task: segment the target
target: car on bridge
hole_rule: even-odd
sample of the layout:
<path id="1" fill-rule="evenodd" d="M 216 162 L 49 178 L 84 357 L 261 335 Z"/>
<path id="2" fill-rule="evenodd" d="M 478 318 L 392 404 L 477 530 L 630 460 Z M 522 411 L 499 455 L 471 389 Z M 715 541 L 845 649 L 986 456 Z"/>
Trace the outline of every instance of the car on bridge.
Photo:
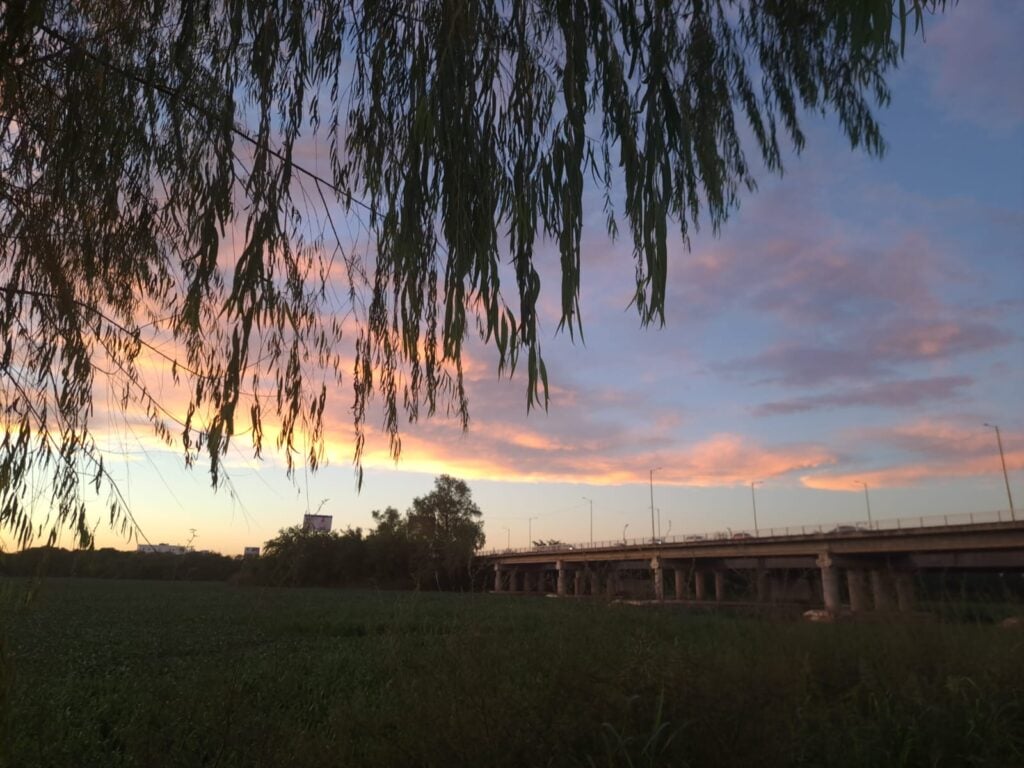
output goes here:
<path id="1" fill-rule="evenodd" d="M 837 526 L 829 531 L 829 533 L 847 534 L 848 533 L 866 532 L 869 530 L 863 526 L 857 525 L 844 525 L 846 524 Z"/>

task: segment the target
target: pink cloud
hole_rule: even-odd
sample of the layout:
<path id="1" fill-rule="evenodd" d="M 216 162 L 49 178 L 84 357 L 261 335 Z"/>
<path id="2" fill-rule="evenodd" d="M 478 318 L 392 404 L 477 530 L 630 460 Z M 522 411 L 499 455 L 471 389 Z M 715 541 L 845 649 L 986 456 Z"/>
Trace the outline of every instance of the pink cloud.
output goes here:
<path id="1" fill-rule="evenodd" d="M 899 449 L 907 458 L 880 468 L 851 471 L 843 470 L 819 472 L 801 477 L 802 484 L 811 488 L 830 490 L 849 490 L 858 488 L 860 480 L 874 487 L 906 487 L 944 478 L 993 475 L 1001 473 L 1002 468 L 992 430 L 980 425 L 974 427 L 949 422 L 924 420 L 890 429 L 873 429 L 857 432 L 855 438 L 875 446 L 888 446 Z M 1003 432 L 1003 442 L 1008 471 L 1024 469 L 1024 433 Z"/>
<path id="2" fill-rule="evenodd" d="M 974 321 L 956 322 L 949 320 L 937 320 L 899 327 L 885 327 L 870 343 L 876 358 L 893 361 L 942 359 L 990 348 L 1009 341 L 1011 337 L 1008 333 L 988 323 Z"/>
<path id="3" fill-rule="evenodd" d="M 610 485 L 642 482 L 652 466 L 660 466 L 659 481 L 664 484 L 709 487 L 747 483 L 752 478 L 768 478 L 832 464 L 836 458 L 820 446 L 804 445 L 765 446 L 736 434 L 721 434 L 687 446 L 667 440 L 655 441 L 620 427 L 608 426 L 602 431 L 582 429 L 586 434 L 573 438 L 539 427 L 526 427 L 503 421 L 477 421 L 467 433 L 455 433 L 449 423 L 422 424 L 410 428 L 404 437 L 399 468 L 411 471 L 446 472 L 469 478 L 522 482 L 564 482 Z M 381 441 L 370 441 L 383 447 L 369 451 L 364 460 L 367 465 L 394 466 Z"/>

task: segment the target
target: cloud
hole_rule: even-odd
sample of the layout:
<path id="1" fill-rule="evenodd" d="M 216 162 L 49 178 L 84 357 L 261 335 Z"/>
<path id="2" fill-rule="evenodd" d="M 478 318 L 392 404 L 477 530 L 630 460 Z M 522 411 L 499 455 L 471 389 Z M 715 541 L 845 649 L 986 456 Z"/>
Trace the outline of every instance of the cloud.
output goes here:
<path id="1" fill-rule="evenodd" d="M 971 321 L 957 322 L 950 320 L 936 320 L 894 327 L 883 327 L 870 342 L 870 350 L 877 358 L 897 362 L 901 360 L 921 360 L 944 359 L 964 354 L 988 349 L 1010 341 L 1012 337 L 1009 333 L 986 322 Z"/>
<path id="2" fill-rule="evenodd" d="M 941 377 L 885 381 L 824 394 L 766 403 L 757 407 L 753 412 L 758 416 L 784 415 L 828 408 L 859 407 L 903 408 L 919 406 L 929 402 L 952 400 L 960 396 L 963 390 L 973 384 L 973 379 L 966 376 L 946 376 Z"/>
<path id="3" fill-rule="evenodd" d="M 866 482 L 872 487 L 907 487 L 938 479 L 998 474 L 1002 471 L 995 440 L 991 430 L 980 425 L 974 426 L 944 421 L 923 421 L 885 429 L 864 429 L 851 435 L 855 442 L 872 446 L 875 453 L 893 448 L 904 458 L 887 466 L 874 468 L 828 470 L 802 476 L 801 483 L 809 488 L 847 491 L 859 488 L 858 482 Z M 1007 468 L 1012 471 L 1024 469 L 1024 433 L 1003 432 L 1003 441 Z"/>
<path id="4" fill-rule="evenodd" d="M 766 447 L 749 438 L 734 434 L 719 434 L 692 446 L 671 459 L 671 463 L 664 472 L 664 481 L 682 485 L 707 487 L 749 483 L 753 479 L 764 479 L 783 476 L 800 470 L 831 465 L 836 461 L 834 454 L 819 446 L 809 445 L 789 445 Z"/>
<path id="5" fill-rule="evenodd" d="M 731 307 L 749 308 L 798 328 L 809 323 L 837 324 L 854 321 L 870 312 L 933 313 L 942 308 L 932 285 L 949 270 L 943 250 L 934 246 L 923 229 L 907 226 L 905 221 L 891 222 L 886 231 L 855 229 L 827 208 L 833 204 L 862 208 L 876 204 L 871 190 L 835 191 L 833 181 L 816 177 L 816 168 L 800 165 L 794 183 L 755 197 L 737 218 L 736 229 L 722 242 L 704 238 L 696 242 L 692 256 L 680 260 L 670 288 L 672 305 L 686 307 L 687 315 L 698 319 Z"/>
<path id="6" fill-rule="evenodd" d="M 1005 344 L 1013 339 L 1010 333 L 987 322 L 966 320 L 961 322 L 945 319 L 915 321 L 899 317 L 891 317 L 875 324 L 845 329 L 829 341 L 813 343 L 785 342 L 779 343 L 756 355 L 726 362 L 718 367 L 722 372 L 734 374 L 767 373 L 771 381 L 795 387 L 814 386 L 837 381 L 865 381 L 881 376 L 892 377 L 900 368 L 909 364 L 947 360 L 962 355 L 988 350 Z"/>
<path id="7" fill-rule="evenodd" d="M 659 467 L 658 478 L 662 484 L 709 487 L 747 483 L 752 478 L 771 478 L 832 464 L 836 457 L 820 446 L 796 444 L 766 446 L 737 434 L 720 434 L 686 445 L 673 439 L 671 426 L 659 433 L 610 421 L 587 419 L 585 414 L 570 413 L 567 420 L 575 425 L 571 435 L 559 432 L 559 427 L 542 418 L 526 426 L 513 420 L 477 419 L 465 434 L 449 422 L 428 422 L 409 427 L 403 438 L 399 469 L 431 473 L 445 472 L 467 478 L 522 482 L 558 482 L 612 485 L 644 482 L 651 467 Z M 394 466 L 382 440 L 370 439 L 370 443 L 380 446 L 367 452 L 363 463 L 368 466 Z"/>

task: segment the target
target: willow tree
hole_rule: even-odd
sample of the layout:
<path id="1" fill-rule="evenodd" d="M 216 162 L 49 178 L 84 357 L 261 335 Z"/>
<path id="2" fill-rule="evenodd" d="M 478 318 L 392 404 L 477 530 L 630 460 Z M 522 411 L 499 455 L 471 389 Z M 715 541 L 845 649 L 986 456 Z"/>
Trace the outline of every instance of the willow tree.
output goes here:
<path id="1" fill-rule="evenodd" d="M 72 528 L 87 540 L 86 495 L 108 492 L 111 524 L 132 522 L 107 471 L 91 418 L 102 395 L 128 413 L 144 413 L 157 437 L 182 449 L 188 465 L 206 457 L 214 486 L 224 482 L 222 459 L 231 441 L 244 434 L 259 455 L 266 418 L 289 465 L 321 463 L 327 390 L 351 385 L 357 469 L 371 400 L 377 396 L 394 456 L 400 452 L 400 422 L 440 408 L 467 424 L 469 413 L 460 360 L 467 333 L 477 333 L 492 347 L 500 373 L 526 367 L 526 405 L 547 405 L 547 379 L 540 349 L 538 242 L 554 242 L 560 261 L 561 330 L 580 334 L 581 242 L 585 200 L 602 199 L 610 238 L 626 230 L 635 269 L 634 303 L 641 325 L 663 322 L 669 244 L 702 223 L 716 230 L 755 182 L 750 160 L 778 172 L 785 148 L 805 145 L 799 118 L 808 111 L 833 114 L 852 145 L 877 156 L 885 147 L 872 111 L 889 99 L 885 75 L 900 60 L 904 39 L 947 0 L 489 0 L 289 0 L 7 0 L 0 8 L 0 391 L 4 435 L 0 451 L 0 526 L 24 542 L 36 532 Z M 163 364 L 187 395 L 181 408 L 156 395 L 150 372 Z M 33 521 L 32 487 L 46 483 L 48 517 Z"/>

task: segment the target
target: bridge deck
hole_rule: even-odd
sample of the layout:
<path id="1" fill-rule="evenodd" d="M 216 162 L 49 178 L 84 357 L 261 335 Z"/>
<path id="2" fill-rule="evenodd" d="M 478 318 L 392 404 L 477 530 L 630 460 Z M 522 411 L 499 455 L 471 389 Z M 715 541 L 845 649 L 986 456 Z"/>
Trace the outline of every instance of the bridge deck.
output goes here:
<path id="1" fill-rule="evenodd" d="M 837 557 L 908 555 L 928 555 L 931 559 L 922 560 L 923 567 L 947 567 L 941 563 L 967 563 L 963 555 L 975 553 L 1002 553 L 1002 560 L 1012 564 L 1016 559 L 1005 555 L 1024 555 L 1024 520 L 877 530 L 861 529 L 814 533 L 690 541 L 638 541 L 627 543 L 603 543 L 592 548 L 578 545 L 487 552 L 479 554 L 482 559 L 500 565 L 541 565 L 559 561 L 565 564 L 661 560 L 784 559 L 806 560 L 827 553 Z"/>

